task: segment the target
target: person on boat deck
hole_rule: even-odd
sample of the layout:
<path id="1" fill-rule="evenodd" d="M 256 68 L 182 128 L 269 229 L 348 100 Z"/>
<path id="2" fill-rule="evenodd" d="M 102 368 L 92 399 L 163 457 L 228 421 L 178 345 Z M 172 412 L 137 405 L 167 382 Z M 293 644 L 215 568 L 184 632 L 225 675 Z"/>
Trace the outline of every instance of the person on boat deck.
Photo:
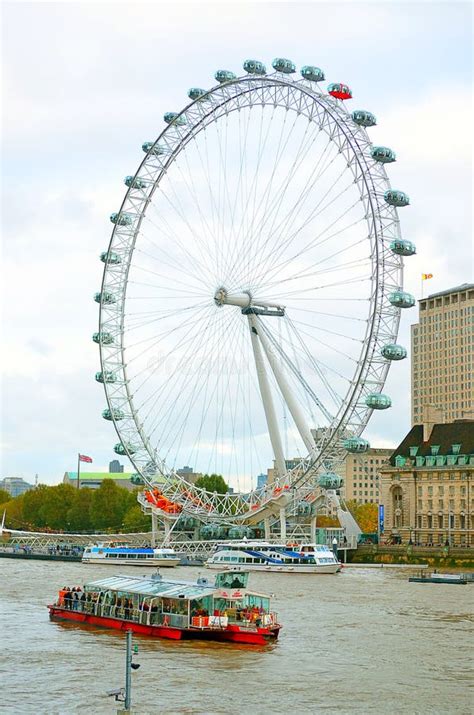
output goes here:
<path id="1" fill-rule="evenodd" d="M 241 582 L 239 578 L 235 576 L 231 583 L 231 588 L 240 588 L 241 586 Z"/>

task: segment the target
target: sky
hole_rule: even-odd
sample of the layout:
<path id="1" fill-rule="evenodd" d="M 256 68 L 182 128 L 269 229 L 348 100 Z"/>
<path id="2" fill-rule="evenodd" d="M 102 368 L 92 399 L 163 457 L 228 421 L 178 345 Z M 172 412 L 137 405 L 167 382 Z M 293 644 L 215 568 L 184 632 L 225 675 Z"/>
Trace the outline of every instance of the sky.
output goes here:
<path id="1" fill-rule="evenodd" d="M 400 212 L 403 237 L 417 243 L 417 255 L 405 262 L 405 288 L 420 299 L 420 273 L 431 272 L 434 278 L 424 284 L 425 295 L 473 280 L 472 185 L 472 5 L 467 2 L 337 2 L 290 3 L 51 3 L 5 2 L 2 7 L 2 416 L 2 459 L 0 476 L 22 476 L 31 482 L 38 473 L 41 483 L 58 483 L 66 470 L 76 469 L 78 451 L 93 456 L 93 470 L 106 470 L 117 439 L 112 425 L 100 417 L 106 401 L 101 387 L 93 380 L 99 357 L 90 335 L 97 329 L 98 309 L 91 296 L 100 288 L 102 265 L 98 258 L 110 239 L 109 215 L 123 199 L 123 176 L 134 173 L 142 157 L 141 142 L 155 139 L 163 128 L 162 113 L 183 108 L 189 86 L 213 87 L 215 69 L 224 68 L 240 73 L 245 58 L 261 59 L 269 66 L 275 56 L 289 57 L 299 66 L 312 63 L 324 69 L 328 81 L 347 81 L 354 93 L 353 108 L 366 107 L 377 115 L 378 125 L 371 130 L 372 141 L 395 148 L 398 160 L 389 170 L 392 185 L 409 193 L 412 205 Z M 374 446 L 395 446 L 410 428 L 410 361 L 392 366 L 384 391 L 395 396 L 390 414 L 375 414 L 364 434 Z M 409 347 L 409 325 L 417 320 L 417 308 L 403 312 L 398 342 Z"/>

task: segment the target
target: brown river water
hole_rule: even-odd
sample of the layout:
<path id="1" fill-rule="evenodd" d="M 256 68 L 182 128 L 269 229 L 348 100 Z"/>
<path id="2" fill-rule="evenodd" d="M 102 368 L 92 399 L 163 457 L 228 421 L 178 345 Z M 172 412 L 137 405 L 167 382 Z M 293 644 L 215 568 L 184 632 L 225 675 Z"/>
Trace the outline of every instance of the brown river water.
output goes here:
<path id="1" fill-rule="evenodd" d="M 134 636 L 140 652 L 134 659 L 142 665 L 133 675 L 132 711 L 137 714 L 245 714 L 306 713 L 469 714 L 473 714 L 474 585 L 408 584 L 408 570 L 348 568 L 336 576 L 253 573 L 250 578 L 250 588 L 276 594 L 274 607 L 284 628 L 276 645 L 264 647 L 198 642 L 175 642 Z M 115 713 L 118 706 L 104 692 L 124 685 L 125 634 L 92 628 L 50 622 L 45 605 L 55 599 L 58 588 L 117 573 L 150 573 L 150 569 L 0 559 L 0 713 L 50 715 L 75 713 L 102 714 Z M 199 570 L 189 566 L 162 572 L 172 578 L 196 579 Z"/>

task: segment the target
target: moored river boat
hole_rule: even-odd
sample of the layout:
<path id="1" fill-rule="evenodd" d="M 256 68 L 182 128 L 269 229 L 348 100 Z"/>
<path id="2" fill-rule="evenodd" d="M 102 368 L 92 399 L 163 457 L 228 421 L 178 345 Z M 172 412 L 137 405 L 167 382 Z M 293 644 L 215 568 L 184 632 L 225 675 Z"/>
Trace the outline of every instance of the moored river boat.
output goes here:
<path id="1" fill-rule="evenodd" d="M 135 566 L 174 567 L 180 563 L 181 559 L 172 548 L 133 547 L 126 542 L 115 541 L 88 545 L 85 549 L 82 558 L 83 563 L 120 565 Z"/>
<path id="2" fill-rule="evenodd" d="M 270 610 L 270 596 L 247 589 L 249 572 L 217 573 L 214 585 L 201 576 L 196 582 L 164 580 L 158 572 L 150 577 L 139 577 L 120 575 L 86 583 L 83 588 L 73 590 L 61 589 L 56 602 L 48 606 L 51 619 L 123 630 L 131 630 L 136 633 L 151 636 L 178 640 L 185 639 L 201 639 L 262 645 L 277 640 L 281 628 L 276 613 Z"/>
<path id="3" fill-rule="evenodd" d="M 335 574 L 341 570 L 341 564 L 327 545 L 307 544 L 273 544 L 262 541 L 245 541 L 240 542 L 230 542 L 218 544 L 214 551 L 205 564 L 208 569 L 221 570 L 236 570 L 240 567 L 244 570 L 253 570 L 282 573 Z"/>

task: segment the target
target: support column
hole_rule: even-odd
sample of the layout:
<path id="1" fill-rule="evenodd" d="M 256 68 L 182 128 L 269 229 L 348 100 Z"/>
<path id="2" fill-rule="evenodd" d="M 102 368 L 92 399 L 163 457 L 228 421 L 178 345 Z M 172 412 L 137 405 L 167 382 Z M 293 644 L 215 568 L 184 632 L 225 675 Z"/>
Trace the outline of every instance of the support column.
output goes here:
<path id="1" fill-rule="evenodd" d="M 278 360 L 266 335 L 259 321 L 255 316 L 251 316 L 253 320 L 252 324 L 257 330 L 259 338 L 282 395 L 308 452 L 312 452 L 315 447 L 314 440 L 303 413 L 298 402 L 295 398 L 278 362 Z"/>
<path id="2" fill-rule="evenodd" d="M 166 543 L 168 539 L 171 529 L 171 520 L 165 517 L 163 521 L 164 521 L 164 542 Z"/>
<path id="3" fill-rule="evenodd" d="M 282 541 L 286 541 L 286 511 L 284 507 L 280 507 L 280 534 Z"/>
<path id="4" fill-rule="evenodd" d="M 269 517 L 265 517 L 264 522 L 264 528 L 265 540 L 269 540 L 271 536 L 270 519 Z"/>
<path id="5" fill-rule="evenodd" d="M 285 474 L 286 468 L 283 449 L 271 391 L 260 346 L 259 338 L 257 333 L 255 316 L 248 315 L 251 338 L 259 385 L 263 403 L 269 433 L 275 459 L 277 475 L 281 477 Z"/>
<path id="6" fill-rule="evenodd" d="M 152 521 L 152 547 L 155 548 L 157 544 L 158 521 L 158 517 L 154 509 L 152 509 L 152 515 L 151 513 Z"/>
<path id="7" fill-rule="evenodd" d="M 312 544 L 316 544 L 316 531 L 317 519 L 317 515 L 315 515 L 311 517 L 310 526 L 310 541 Z"/>

